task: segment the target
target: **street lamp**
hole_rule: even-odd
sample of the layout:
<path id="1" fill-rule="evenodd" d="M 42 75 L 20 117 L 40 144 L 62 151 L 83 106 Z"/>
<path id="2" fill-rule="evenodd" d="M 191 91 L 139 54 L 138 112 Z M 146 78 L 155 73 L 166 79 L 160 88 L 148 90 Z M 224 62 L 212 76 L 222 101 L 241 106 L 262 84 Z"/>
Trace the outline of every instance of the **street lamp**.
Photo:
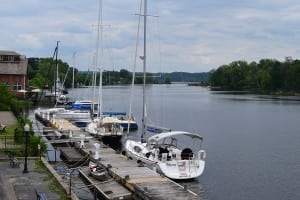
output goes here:
<path id="1" fill-rule="evenodd" d="M 40 161 L 41 159 L 41 146 L 42 145 L 38 144 L 38 150 Z"/>
<path id="2" fill-rule="evenodd" d="M 27 164 L 28 148 L 28 136 L 30 128 L 29 124 L 26 123 L 24 127 L 25 135 L 25 160 L 23 173 L 28 173 Z"/>

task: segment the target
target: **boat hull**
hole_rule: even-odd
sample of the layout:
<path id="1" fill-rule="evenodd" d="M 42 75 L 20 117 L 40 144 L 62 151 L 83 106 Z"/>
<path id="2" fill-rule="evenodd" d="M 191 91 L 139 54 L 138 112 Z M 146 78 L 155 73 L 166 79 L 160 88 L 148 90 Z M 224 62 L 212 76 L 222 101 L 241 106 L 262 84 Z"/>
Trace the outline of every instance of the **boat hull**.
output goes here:
<path id="1" fill-rule="evenodd" d="M 131 140 L 127 140 L 125 143 L 125 148 L 127 157 L 134 159 L 138 162 L 142 162 L 149 165 L 152 165 L 156 163 L 155 159 L 156 158 L 152 156 L 154 155 L 148 156 L 150 157 L 144 156 L 149 152 L 145 152 L 146 144 L 147 143 L 143 143 Z"/>
<path id="2" fill-rule="evenodd" d="M 171 179 L 178 180 L 184 180 L 193 179 L 198 177 L 201 176 L 204 170 L 205 166 L 205 162 L 202 160 L 182 160 L 178 161 L 171 161 L 161 162 L 157 163 L 157 170 L 158 172 L 163 174 L 167 177 Z"/>

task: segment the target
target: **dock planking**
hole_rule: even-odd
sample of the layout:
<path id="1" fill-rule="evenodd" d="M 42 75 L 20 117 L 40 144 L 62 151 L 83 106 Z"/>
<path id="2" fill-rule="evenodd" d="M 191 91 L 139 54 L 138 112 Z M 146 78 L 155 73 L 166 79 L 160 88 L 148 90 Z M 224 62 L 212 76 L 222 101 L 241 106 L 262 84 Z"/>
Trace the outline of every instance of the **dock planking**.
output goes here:
<path id="1" fill-rule="evenodd" d="M 79 128 L 73 124 L 68 120 L 65 119 L 57 120 L 50 119 L 49 122 L 52 127 L 57 129 L 62 132 L 66 132 L 70 130 L 74 131 L 78 131 L 81 129 Z"/>
<path id="2" fill-rule="evenodd" d="M 119 183 L 119 182 L 112 178 L 110 178 L 106 181 L 100 181 L 93 178 L 88 175 L 89 174 L 89 170 L 87 167 L 83 167 L 79 169 L 79 172 L 82 177 L 89 182 L 89 184 L 93 186 L 98 192 L 101 196 L 101 199 L 113 200 L 116 199 L 133 199 L 133 194 L 126 188 Z"/>
<path id="3" fill-rule="evenodd" d="M 181 185 L 171 180 L 144 166 L 140 166 L 135 162 L 126 158 L 126 157 L 122 155 L 117 153 L 112 149 L 108 148 L 101 144 L 100 147 L 100 160 L 95 160 L 91 159 L 101 165 L 107 167 L 109 173 L 114 179 L 120 183 L 134 194 L 136 199 L 149 199 L 162 200 L 169 199 L 180 200 L 185 199 L 192 200 L 196 200 L 202 199 L 197 194 L 185 188 Z M 85 146 L 84 151 L 92 152 L 94 151 L 92 141 L 94 140 L 90 140 L 90 144 Z"/>
<path id="4" fill-rule="evenodd" d="M 62 156 L 66 159 L 67 162 L 71 163 L 76 162 L 80 162 L 84 161 L 85 156 L 78 152 L 75 148 L 69 147 L 60 147 L 60 151 Z"/>
<path id="5" fill-rule="evenodd" d="M 177 200 L 187 199 L 185 200 L 204 199 L 195 193 L 185 188 L 181 185 L 169 179 L 162 176 L 156 172 L 146 167 L 142 166 L 138 166 L 138 164 L 128 159 L 124 156 L 120 154 L 116 153 L 116 151 L 102 144 L 101 142 L 94 138 L 89 138 L 87 143 L 86 141 L 84 146 L 81 150 L 90 155 L 90 159 L 98 164 L 106 167 L 110 175 L 113 179 L 113 181 L 116 185 L 114 187 L 119 184 L 128 189 L 133 195 L 133 199 L 143 199 L 148 200 L 152 199 L 159 200 L 163 200 L 168 199 Z M 71 148 L 65 148 L 62 150 L 62 154 L 67 155 L 68 159 L 75 160 L 82 159 L 84 156 L 78 152 L 75 154 L 75 147 L 72 151 Z M 95 143 L 101 143 L 99 155 L 101 159 L 95 160 L 91 154 L 95 152 Z M 63 124 L 62 122 L 62 127 L 58 127 L 60 131 L 69 129 L 69 124 Z M 104 190 L 104 194 L 108 194 L 112 192 L 105 192 L 105 189 L 98 188 L 100 190 Z M 73 132 L 79 132 L 81 131 L 75 130 Z"/>

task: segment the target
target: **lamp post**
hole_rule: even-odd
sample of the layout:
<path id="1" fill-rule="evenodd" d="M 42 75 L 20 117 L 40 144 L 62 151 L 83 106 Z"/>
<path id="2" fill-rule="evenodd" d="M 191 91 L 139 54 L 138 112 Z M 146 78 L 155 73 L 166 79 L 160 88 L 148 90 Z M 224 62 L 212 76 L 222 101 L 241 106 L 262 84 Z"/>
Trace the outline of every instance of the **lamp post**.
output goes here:
<path id="1" fill-rule="evenodd" d="M 41 146 L 42 145 L 38 144 L 38 150 L 40 161 L 41 159 Z"/>
<path id="2" fill-rule="evenodd" d="M 23 173 L 28 173 L 27 164 L 28 148 L 28 136 L 30 128 L 29 124 L 26 123 L 24 127 L 25 135 L 25 157 L 24 168 Z"/>

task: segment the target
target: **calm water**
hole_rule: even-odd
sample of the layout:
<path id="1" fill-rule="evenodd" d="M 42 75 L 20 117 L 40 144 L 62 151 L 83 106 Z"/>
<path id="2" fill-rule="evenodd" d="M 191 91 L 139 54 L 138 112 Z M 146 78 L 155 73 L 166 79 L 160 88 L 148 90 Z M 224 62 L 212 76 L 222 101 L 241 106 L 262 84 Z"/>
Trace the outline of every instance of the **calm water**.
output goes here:
<path id="1" fill-rule="evenodd" d="M 196 180 L 185 183 L 194 191 L 203 195 L 206 199 L 215 200 L 223 199 L 234 200 L 246 200 L 261 199 L 284 200 L 300 199 L 300 101 L 296 98 L 274 98 L 270 96 L 248 95 L 238 95 L 214 93 L 204 88 L 173 84 L 175 85 L 155 85 L 147 87 L 147 116 L 156 124 L 178 130 L 196 132 L 203 136 L 205 140 L 204 147 L 207 152 L 206 167 L 204 174 Z M 129 111 L 129 103 L 131 88 L 127 86 L 103 87 L 103 111 Z M 133 108 L 133 113 L 137 121 L 141 122 L 142 108 L 142 86 L 137 86 L 134 93 Z M 81 88 L 69 92 L 69 96 L 73 99 L 82 98 L 91 99 L 91 89 Z M 134 137 L 140 133 L 132 133 Z"/>

